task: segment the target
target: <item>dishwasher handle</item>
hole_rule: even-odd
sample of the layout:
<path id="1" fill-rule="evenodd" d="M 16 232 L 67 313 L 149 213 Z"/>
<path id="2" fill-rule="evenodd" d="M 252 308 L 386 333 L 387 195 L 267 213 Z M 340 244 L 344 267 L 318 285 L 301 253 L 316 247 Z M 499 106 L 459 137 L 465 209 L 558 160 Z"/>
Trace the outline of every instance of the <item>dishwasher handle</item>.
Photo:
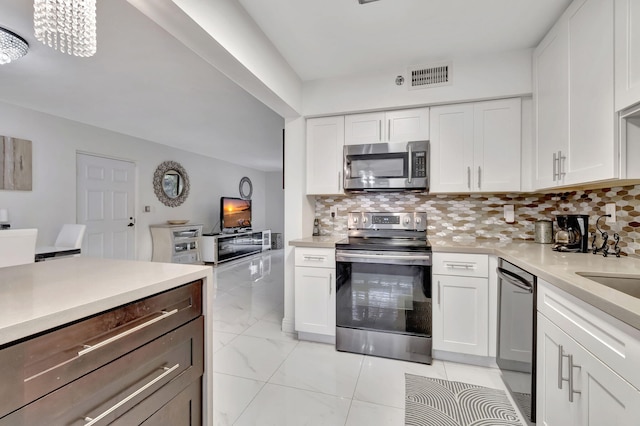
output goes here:
<path id="1" fill-rule="evenodd" d="M 495 269 L 497 273 L 500 278 L 517 287 L 530 293 L 533 293 L 533 284 L 528 281 L 515 273 L 499 267 Z"/>

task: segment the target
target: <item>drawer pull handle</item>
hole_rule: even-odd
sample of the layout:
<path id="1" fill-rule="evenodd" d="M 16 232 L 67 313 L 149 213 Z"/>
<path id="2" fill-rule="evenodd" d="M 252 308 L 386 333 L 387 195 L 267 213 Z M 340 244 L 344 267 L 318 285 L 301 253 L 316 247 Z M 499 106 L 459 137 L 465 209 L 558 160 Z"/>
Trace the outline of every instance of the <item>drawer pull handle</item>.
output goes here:
<path id="1" fill-rule="evenodd" d="M 305 256 L 303 257 L 305 261 L 325 261 L 326 259 L 325 257 L 321 256 Z"/>
<path id="2" fill-rule="evenodd" d="M 445 263 L 445 265 L 447 268 L 458 269 L 475 269 L 475 265 L 474 264 L 464 263 Z"/>
<path id="3" fill-rule="evenodd" d="M 167 376 L 180 367 L 180 364 L 177 364 L 170 368 L 166 367 L 161 367 L 161 369 L 165 371 L 160 375 L 126 397 L 99 415 L 97 417 L 93 418 L 86 416 L 83 421 L 87 422 L 84 426 L 89 426 L 93 425 L 134 398 Z"/>
<path id="4" fill-rule="evenodd" d="M 123 332 L 105 340 L 94 345 L 83 345 L 84 349 L 79 351 L 78 352 L 78 356 L 82 356 L 95 350 L 107 345 L 124 337 L 131 334 L 136 332 L 168 317 L 178 312 L 178 309 L 175 309 L 171 311 L 162 311 L 162 315 L 159 316 L 144 323 Z"/>

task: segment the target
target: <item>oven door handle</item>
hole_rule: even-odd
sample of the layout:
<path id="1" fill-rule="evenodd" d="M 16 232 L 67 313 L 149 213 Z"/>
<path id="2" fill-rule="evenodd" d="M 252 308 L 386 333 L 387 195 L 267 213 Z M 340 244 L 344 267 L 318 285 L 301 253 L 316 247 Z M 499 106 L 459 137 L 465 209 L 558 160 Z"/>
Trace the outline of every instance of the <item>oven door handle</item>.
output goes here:
<path id="1" fill-rule="evenodd" d="M 428 255 L 409 255 L 405 256 L 401 255 L 371 255 L 355 254 L 341 253 L 337 256 L 344 258 L 359 259 L 369 259 L 392 260 L 430 260 L 432 256 Z"/>
<path id="2" fill-rule="evenodd" d="M 528 292 L 529 293 L 533 293 L 533 285 L 525 279 L 514 273 L 503 268 L 498 267 L 496 270 L 497 273 L 500 278 L 517 287 Z"/>

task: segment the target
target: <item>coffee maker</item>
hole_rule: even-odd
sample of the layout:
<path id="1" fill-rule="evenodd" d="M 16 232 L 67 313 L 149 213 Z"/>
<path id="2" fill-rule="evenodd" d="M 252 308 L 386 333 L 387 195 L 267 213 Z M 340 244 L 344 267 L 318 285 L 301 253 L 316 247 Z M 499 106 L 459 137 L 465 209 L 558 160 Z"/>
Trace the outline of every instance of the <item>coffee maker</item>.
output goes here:
<path id="1" fill-rule="evenodd" d="M 584 215 L 571 214 L 567 215 L 556 215 L 558 229 L 555 235 L 555 242 L 552 248 L 553 250 L 563 252 L 577 252 L 586 253 L 588 250 L 588 237 L 589 215 Z"/>

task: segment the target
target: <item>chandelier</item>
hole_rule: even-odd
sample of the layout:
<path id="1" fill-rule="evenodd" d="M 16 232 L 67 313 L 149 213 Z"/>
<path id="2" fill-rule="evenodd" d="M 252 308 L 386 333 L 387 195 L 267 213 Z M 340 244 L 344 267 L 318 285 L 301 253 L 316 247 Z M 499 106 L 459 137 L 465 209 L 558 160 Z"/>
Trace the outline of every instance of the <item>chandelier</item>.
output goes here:
<path id="1" fill-rule="evenodd" d="M 28 48 L 28 43 L 23 38 L 9 30 L 0 27 L 0 65 L 9 63 L 18 59 L 27 54 Z"/>
<path id="2" fill-rule="evenodd" d="M 34 0 L 34 25 L 36 38 L 43 43 L 63 53 L 81 57 L 89 57 L 95 54 L 96 50 L 96 0 Z"/>

